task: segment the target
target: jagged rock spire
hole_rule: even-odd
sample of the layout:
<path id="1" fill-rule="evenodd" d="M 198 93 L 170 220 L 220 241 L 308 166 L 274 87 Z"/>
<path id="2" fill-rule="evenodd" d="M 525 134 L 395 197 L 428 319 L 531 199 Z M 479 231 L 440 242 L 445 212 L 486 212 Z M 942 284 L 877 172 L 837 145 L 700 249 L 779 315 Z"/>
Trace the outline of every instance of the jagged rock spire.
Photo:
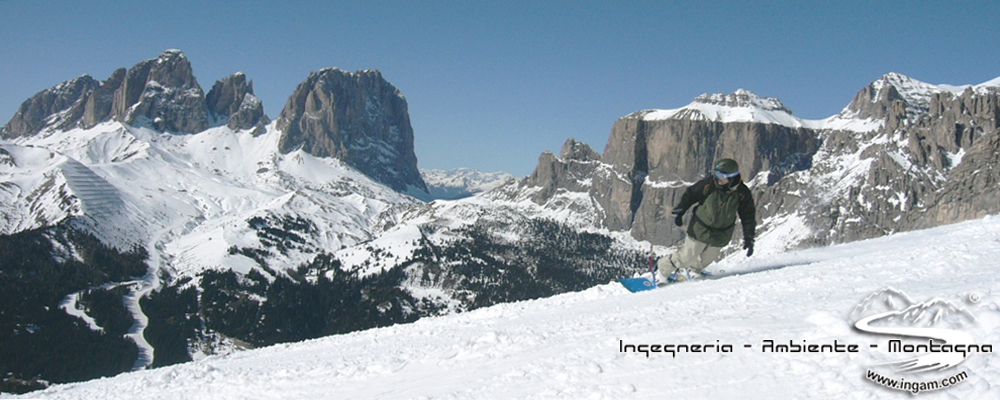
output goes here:
<path id="1" fill-rule="evenodd" d="M 334 157 L 398 191 L 407 191 L 411 187 L 426 192 L 427 188 L 419 173 L 413 145 L 413 131 L 409 119 L 407 102 L 399 90 L 385 80 L 377 69 L 352 72 L 331 68 L 311 73 L 305 82 L 301 83 L 289 99 L 279 117 L 276 126 L 282 133 L 279 143 L 280 152 L 287 153 L 300 149 L 317 157 Z"/>

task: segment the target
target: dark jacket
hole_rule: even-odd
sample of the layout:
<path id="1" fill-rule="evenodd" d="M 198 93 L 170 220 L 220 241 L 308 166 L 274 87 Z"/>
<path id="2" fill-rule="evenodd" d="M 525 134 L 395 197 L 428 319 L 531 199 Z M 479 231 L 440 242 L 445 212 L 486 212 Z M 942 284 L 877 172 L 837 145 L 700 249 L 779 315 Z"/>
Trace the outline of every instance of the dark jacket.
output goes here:
<path id="1" fill-rule="evenodd" d="M 742 181 L 733 182 L 725 188 L 720 188 L 716 186 L 714 177 L 709 176 L 699 181 L 686 189 L 674 210 L 683 212 L 693 206 L 692 218 L 688 225 L 687 234 L 695 240 L 717 247 L 725 247 L 730 241 L 735 228 L 735 222 L 737 215 L 741 222 L 745 242 L 753 242 L 756 224 L 755 215 L 755 204 L 749 189 Z"/>

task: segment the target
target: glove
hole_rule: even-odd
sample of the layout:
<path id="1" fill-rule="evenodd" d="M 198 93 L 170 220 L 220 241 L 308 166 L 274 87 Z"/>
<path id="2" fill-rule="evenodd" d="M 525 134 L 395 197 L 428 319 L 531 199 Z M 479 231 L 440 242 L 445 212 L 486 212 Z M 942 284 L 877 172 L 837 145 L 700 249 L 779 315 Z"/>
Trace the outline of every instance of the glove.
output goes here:
<path id="1" fill-rule="evenodd" d="M 750 238 L 745 238 L 744 240 L 744 244 L 743 248 L 747 251 L 746 256 L 748 257 L 752 256 L 752 255 L 754 251 L 754 239 Z"/>
<path id="2" fill-rule="evenodd" d="M 686 211 L 687 210 L 679 208 L 675 208 L 671 211 L 674 216 L 674 221 L 675 225 L 680 226 L 678 227 L 683 226 L 683 216 Z"/>

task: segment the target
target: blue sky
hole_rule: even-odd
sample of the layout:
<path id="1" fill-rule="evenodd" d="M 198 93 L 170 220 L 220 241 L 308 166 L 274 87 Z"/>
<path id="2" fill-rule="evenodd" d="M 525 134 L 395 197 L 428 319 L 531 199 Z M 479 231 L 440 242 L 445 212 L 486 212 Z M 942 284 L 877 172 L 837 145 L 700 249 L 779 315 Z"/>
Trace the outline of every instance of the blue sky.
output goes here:
<path id="1" fill-rule="evenodd" d="M 543 150 L 557 151 L 570 136 L 602 152 L 615 119 L 638 110 L 679 108 L 702 93 L 730 93 L 740 88 L 780 100 L 799 117 L 817 119 L 837 114 L 861 88 L 888 72 L 898 72 L 932 84 L 978 84 L 1000 76 L 1000 1 L 648 1 L 330 1 L 48 1 L 0 0 L 0 124 L 7 123 L 22 102 L 41 90 L 86 73 L 104 81 L 116 68 L 128 67 L 173 48 L 185 51 L 205 91 L 217 80 L 240 70 L 248 75 L 269 116 L 276 119 L 293 89 L 313 71 L 333 66 L 346 70 L 377 69 L 407 97 L 420 168 L 446 169 L 463 167 L 528 175 Z"/>

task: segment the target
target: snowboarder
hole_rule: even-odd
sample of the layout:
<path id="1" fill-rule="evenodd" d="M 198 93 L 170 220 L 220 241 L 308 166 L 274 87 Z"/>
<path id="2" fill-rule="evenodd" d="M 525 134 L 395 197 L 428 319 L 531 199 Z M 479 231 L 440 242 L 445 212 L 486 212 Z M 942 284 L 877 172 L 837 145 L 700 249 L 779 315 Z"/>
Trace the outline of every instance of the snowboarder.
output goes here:
<path id="1" fill-rule="evenodd" d="M 664 283 L 698 279 L 707 266 L 721 257 L 720 250 L 731 242 L 737 216 L 740 220 L 743 232 L 743 247 L 748 258 L 754 253 L 755 215 L 755 204 L 749 189 L 742 181 L 737 162 L 731 159 L 723 159 L 716 162 L 711 174 L 686 189 L 677 205 L 672 211 L 676 226 L 683 226 L 683 216 L 690 207 L 695 206 L 686 231 L 686 237 L 680 250 L 659 260 L 657 264 L 658 281 Z"/>

